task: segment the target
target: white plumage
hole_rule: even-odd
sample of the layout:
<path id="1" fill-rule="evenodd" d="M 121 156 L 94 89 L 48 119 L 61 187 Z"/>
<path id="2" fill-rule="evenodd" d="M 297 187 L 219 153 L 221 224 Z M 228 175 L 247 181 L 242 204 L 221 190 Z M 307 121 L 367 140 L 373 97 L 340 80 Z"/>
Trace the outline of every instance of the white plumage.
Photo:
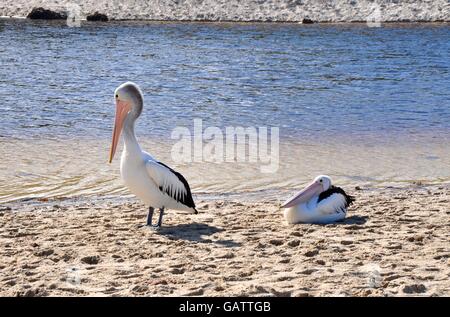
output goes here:
<path id="1" fill-rule="evenodd" d="M 310 184 L 304 189 L 285 202 L 282 207 L 285 208 L 283 214 L 286 221 L 291 224 L 300 223 L 329 223 L 345 219 L 348 206 L 354 201 L 353 197 L 346 194 L 343 189 L 331 185 L 331 178 L 325 175 L 319 176 Z"/>
<path id="2" fill-rule="evenodd" d="M 128 140 L 125 133 L 124 137 L 125 145 L 122 155 L 120 167 L 122 179 L 129 190 L 146 204 L 154 208 L 164 208 L 190 212 L 195 213 L 195 207 L 190 207 L 182 203 L 184 197 L 188 194 L 184 185 L 179 179 L 171 170 L 155 160 L 151 155 L 145 152 L 137 153 L 132 153 L 127 145 Z M 172 196 L 167 193 L 172 192 Z"/>
<path id="3" fill-rule="evenodd" d="M 122 179 L 130 191 L 145 203 L 150 206 L 147 221 L 147 225 L 152 226 L 151 222 L 154 208 L 160 208 L 160 217 L 158 223 L 155 227 L 161 226 L 162 216 L 165 208 L 179 210 L 193 213 L 197 213 L 190 189 L 189 185 L 182 175 L 164 164 L 156 160 L 149 154 L 141 149 L 137 141 L 134 130 L 134 123 L 141 113 L 143 108 L 143 96 L 138 86 L 129 82 L 118 87 L 115 92 L 116 108 L 116 116 L 110 155 L 110 163 L 114 156 L 121 133 L 123 132 L 124 146 L 123 152 L 121 158 L 120 170 Z"/>

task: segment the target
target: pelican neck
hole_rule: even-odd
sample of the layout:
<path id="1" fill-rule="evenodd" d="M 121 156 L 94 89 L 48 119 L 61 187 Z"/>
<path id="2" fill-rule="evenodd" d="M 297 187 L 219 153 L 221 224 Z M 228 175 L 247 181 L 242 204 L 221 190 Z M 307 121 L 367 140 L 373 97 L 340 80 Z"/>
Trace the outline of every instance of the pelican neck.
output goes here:
<path id="1" fill-rule="evenodd" d="M 142 152 L 139 144 L 136 137 L 135 133 L 134 124 L 136 119 L 131 116 L 128 116 L 123 127 L 124 151 L 130 153 L 140 153 Z"/>

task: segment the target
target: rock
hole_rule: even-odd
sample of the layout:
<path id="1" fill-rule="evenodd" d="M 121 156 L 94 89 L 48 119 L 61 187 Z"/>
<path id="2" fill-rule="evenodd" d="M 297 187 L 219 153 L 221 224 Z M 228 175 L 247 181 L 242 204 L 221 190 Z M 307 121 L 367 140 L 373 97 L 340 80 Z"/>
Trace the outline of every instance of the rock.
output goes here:
<path id="1" fill-rule="evenodd" d="M 353 244 L 353 241 L 347 240 L 342 240 L 341 243 L 343 245 L 349 245 Z"/>
<path id="2" fill-rule="evenodd" d="M 403 287 L 403 292 L 408 294 L 417 293 L 422 293 L 426 292 L 426 287 L 422 284 L 414 284 L 410 285 L 407 285 Z"/>
<path id="3" fill-rule="evenodd" d="M 327 263 L 323 260 L 320 260 L 320 259 L 315 262 L 320 265 L 324 265 Z"/>
<path id="4" fill-rule="evenodd" d="M 106 14 L 98 13 L 100 12 L 96 12 L 86 17 L 87 21 L 98 21 L 107 22 L 109 20 Z"/>
<path id="5" fill-rule="evenodd" d="M 67 14 L 65 13 L 52 11 L 52 10 L 45 9 L 41 7 L 37 7 L 39 8 L 33 8 L 32 10 L 27 16 L 28 19 L 33 19 L 54 20 L 63 20 L 67 19 Z"/>
<path id="6" fill-rule="evenodd" d="M 355 190 L 361 190 L 363 189 L 359 186 L 355 186 Z"/>
<path id="7" fill-rule="evenodd" d="M 96 255 L 92 256 L 88 256 L 81 258 L 81 262 L 86 263 L 84 264 L 89 264 L 94 265 L 99 263 L 100 261 L 100 256 Z"/>
<path id="8" fill-rule="evenodd" d="M 302 24 L 313 24 L 314 22 L 314 21 L 308 18 L 304 18 L 302 21 Z"/>

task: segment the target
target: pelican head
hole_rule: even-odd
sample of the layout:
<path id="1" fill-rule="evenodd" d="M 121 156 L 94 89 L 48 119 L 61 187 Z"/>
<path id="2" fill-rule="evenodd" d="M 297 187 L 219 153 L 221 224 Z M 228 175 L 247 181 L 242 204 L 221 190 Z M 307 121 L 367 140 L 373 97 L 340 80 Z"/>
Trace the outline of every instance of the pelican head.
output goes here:
<path id="1" fill-rule="evenodd" d="M 309 201 L 312 197 L 320 195 L 322 192 L 326 191 L 331 187 L 332 183 L 331 178 L 326 175 L 318 175 L 315 179 L 296 195 L 285 202 L 282 206 L 282 208 L 289 208 L 296 205 Z"/>
<path id="2" fill-rule="evenodd" d="M 322 189 L 320 192 L 326 191 L 327 190 L 331 187 L 332 183 L 331 177 L 330 177 L 326 175 L 319 175 L 314 179 L 313 183 L 318 183 L 322 185 Z"/>
<path id="3" fill-rule="evenodd" d="M 111 163 L 116 151 L 117 145 L 125 122 L 127 118 L 127 122 L 133 122 L 138 118 L 142 111 L 143 107 L 143 95 L 138 85 L 131 82 L 126 82 L 115 89 L 114 95 L 116 106 L 116 111 L 114 128 L 113 132 L 111 149 L 110 150 L 109 163 Z"/>

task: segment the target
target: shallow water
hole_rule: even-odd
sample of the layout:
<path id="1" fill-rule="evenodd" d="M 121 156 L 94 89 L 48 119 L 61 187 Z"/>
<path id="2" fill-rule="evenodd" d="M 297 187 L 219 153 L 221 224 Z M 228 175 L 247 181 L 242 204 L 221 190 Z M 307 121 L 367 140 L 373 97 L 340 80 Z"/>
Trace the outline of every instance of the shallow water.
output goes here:
<path id="1" fill-rule="evenodd" d="M 127 193 L 118 177 L 118 156 L 112 165 L 106 164 L 114 114 L 113 93 L 115 87 L 127 79 L 139 83 L 145 95 L 145 109 L 135 128 L 144 148 L 167 164 L 177 167 L 188 179 L 195 193 L 236 193 L 259 192 L 265 196 L 279 189 L 292 190 L 318 174 L 327 173 L 342 185 L 408 183 L 416 181 L 450 182 L 450 29 L 446 24 L 390 25 L 380 28 L 370 28 L 364 25 L 228 24 L 152 23 L 127 23 L 85 24 L 80 28 L 70 28 L 60 23 L 0 20 L 0 111 L 0 179 L 0 202 L 41 197 L 122 195 Z M 223 130 L 228 126 L 278 127 L 280 132 L 280 164 L 277 173 L 265 174 L 260 172 L 260 163 L 206 163 L 176 164 L 171 157 L 171 132 L 177 126 L 192 128 L 194 118 L 203 119 L 203 127 L 216 126 Z"/>

